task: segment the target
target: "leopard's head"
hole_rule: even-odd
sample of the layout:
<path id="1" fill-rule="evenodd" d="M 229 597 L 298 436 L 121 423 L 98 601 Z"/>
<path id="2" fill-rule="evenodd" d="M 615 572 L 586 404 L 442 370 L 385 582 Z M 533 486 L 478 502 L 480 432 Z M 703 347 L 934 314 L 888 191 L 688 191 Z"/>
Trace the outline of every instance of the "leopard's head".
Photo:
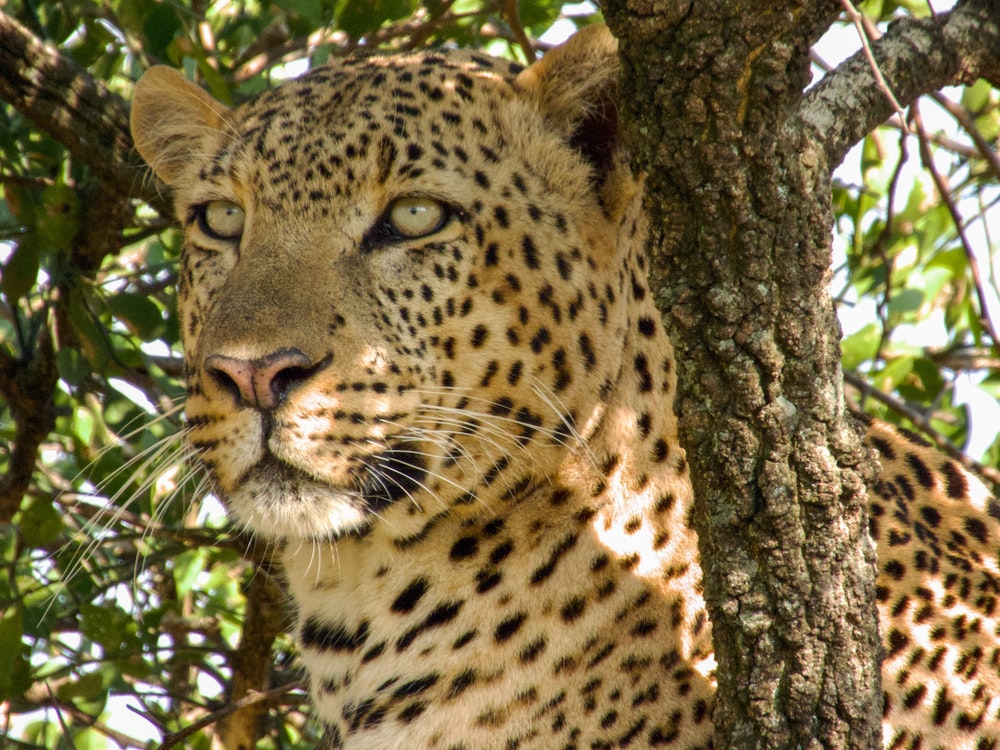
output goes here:
<path id="1" fill-rule="evenodd" d="M 512 502 L 553 473 L 597 429 L 623 366 L 623 339 L 634 334 L 626 301 L 630 284 L 619 237 L 639 190 L 618 143 L 616 46 L 605 28 L 591 28 L 528 68 L 461 51 L 350 59 L 324 66 L 236 108 L 226 107 L 169 68 L 152 68 L 137 85 L 131 125 L 137 149 L 174 194 L 176 214 L 185 231 L 179 300 L 188 384 L 189 438 L 235 518 L 256 533 L 272 538 L 326 538 L 367 529 L 379 519 L 402 536 L 426 527 L 429 519 Z"/>

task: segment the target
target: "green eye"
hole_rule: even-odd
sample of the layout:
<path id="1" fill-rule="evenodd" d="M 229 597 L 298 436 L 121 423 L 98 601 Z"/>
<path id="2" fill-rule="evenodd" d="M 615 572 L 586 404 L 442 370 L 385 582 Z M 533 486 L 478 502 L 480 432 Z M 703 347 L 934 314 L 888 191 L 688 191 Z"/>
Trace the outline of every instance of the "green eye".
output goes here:
<path id="1" fill-rule="evenodd" d="M 442 228 L 448 218 L 448 212 L 446 206 L 437 200 L 425 197 L 404 197 L 395 201 L 390 207 L 386 215 L 387 228 L 400 238 L 415 239 L 431 234 Z"/>
<path id="2" fill-rule="evenodd" d="M 215 200 L 199 206 L 198 219 L 201 230 L 207 235 L 215 239 L 221 239 L 230 240 L 239 238 L 243 233 L 245 221 L 245 213 L 243 209 L 233 202 L 222 200 Z"/>

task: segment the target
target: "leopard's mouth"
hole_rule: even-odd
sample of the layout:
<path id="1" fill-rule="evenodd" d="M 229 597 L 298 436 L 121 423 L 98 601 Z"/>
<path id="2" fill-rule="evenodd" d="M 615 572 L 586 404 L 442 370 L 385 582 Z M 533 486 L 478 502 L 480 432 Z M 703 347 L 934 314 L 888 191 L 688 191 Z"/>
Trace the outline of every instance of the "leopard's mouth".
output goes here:
<path id="1" fill-rule="evenodd" d="M 420 454 L 400 448 L 390 448 L 366 458 L 349 486 L 334 486 L 302 468 L 282 460 L 269 452 L 241 478 L 233 490 L 225 494 L 225 502 L 233 519 L 254 534 L 271 540 L 292 539 L 325 540 L 360 531 L 370 525 L 375 516 L 399 500 L 409 498 L 423 487 L 424 467 Z"/>

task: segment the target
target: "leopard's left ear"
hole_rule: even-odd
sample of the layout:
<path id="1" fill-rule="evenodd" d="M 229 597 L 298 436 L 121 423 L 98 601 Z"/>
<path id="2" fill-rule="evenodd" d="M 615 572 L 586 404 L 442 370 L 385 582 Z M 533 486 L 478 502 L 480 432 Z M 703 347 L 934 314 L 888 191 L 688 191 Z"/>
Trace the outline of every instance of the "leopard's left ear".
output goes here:
<path id="1" fill-rule="evenodd" d="M 605 210 L 615 215 L 623 206 L 621 191 L 632 179 L 621 172 L 628 170 L 621 143 L 618 104 L 619 76 L 618 43 L 605 25 L 592 25 L 582 29 L 560 46 L 548 52 L 544 58 L 520 73 L 513 83 L 514 88 L 535 101 L 547 123 L 558 132 L 593 165 Z"/>

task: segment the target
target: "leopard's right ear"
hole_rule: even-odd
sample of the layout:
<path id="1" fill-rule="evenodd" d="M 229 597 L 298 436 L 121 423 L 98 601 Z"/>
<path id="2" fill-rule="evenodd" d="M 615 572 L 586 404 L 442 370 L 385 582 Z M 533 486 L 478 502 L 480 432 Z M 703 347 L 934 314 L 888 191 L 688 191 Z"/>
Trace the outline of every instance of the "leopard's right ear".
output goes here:
<path id="1" fill-rule="evenodd" d="M 133 99 L 130 120 L 132 137 L 138 152 L 163 182 L 173 186 L 184 168 L 190 166 L 191 160 L 204 155 L 204 142 L 223 128 L 228 109 L 176 70 L 165 66 L 154 66 L 148 70 L 137 83 Z"/>

